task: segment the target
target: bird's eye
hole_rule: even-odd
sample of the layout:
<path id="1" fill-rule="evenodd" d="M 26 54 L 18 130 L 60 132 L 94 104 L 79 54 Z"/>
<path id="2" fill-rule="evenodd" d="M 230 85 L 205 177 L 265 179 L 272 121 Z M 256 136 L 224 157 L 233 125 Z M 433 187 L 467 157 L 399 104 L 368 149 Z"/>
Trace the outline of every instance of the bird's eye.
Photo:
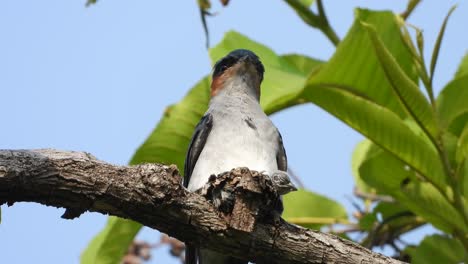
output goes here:
<path id="1" fill-rule="evenodd" d="M 228 67 L 227 65 L 222 65 L 221 67 L 221 71 L 225 71 Z"/>

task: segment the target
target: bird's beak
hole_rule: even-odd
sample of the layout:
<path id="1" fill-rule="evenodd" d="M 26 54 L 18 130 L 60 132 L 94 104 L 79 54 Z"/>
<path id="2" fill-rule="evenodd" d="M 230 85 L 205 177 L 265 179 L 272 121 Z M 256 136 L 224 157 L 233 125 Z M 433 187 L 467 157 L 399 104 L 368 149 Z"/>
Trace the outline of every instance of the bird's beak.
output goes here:
<path id="1" fill-rule="evenodd" d="M 298 190 L 296 186 L 294 186 L 291 182 L 290 185 L 291 191 L 297 191 Z"/>
<path id="2" fill-rule="evenodd" d="M 247 55 L 240 58 L 237 63 L 238 65 L 237 70 L 238 68 L 237 72 L 243 74 L 248 73 L 257 75 L 258 74 L 254 64 L 251 57 Z"/>

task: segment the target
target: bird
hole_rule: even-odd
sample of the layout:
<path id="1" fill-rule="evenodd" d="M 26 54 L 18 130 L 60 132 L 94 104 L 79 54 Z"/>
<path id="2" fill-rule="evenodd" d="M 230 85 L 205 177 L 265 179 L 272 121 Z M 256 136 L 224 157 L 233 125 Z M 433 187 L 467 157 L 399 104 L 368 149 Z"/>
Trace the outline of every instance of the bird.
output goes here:
<path id="1" fill-rule="evenodd" d="M 238 49 L 232 51 L 215 63 L 213 69 L 209 104 L 208 109 L 196 127 L 191 140 L 185 160 L 183 185 L 191 192 L 201 189 L 209 180 L 211 175 L 229 171 L 234 168 L 245 167 L 271 175 L 276 175 L 273 184 L 278 183 L 281 187 L 278 193 L 282 194 L 295 189 L 287 174 L 287 158 L 281 134 L 263 110 L 260 104 L 260 88 L 263 80 L 265 69 L 258 56 L 254 52 L 244 49 Z M 200 249 L 196 245 L 186 244 L 186 264 L 241 264 L 248 263 L 248 261 L 221 254 L 207 249 Z M 278 208 L 280 214 L 282 210 L 282 204 Z"/>

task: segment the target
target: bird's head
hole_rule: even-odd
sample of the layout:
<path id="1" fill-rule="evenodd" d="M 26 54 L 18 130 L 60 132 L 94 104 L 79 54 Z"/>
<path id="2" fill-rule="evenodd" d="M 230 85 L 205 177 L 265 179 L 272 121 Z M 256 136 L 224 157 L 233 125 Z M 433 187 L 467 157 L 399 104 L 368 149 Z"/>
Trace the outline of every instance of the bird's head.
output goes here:
<path id="1" fill-rule="evenodd" d="M 214 67 L 212 79 L 213 79 L 211 86 L 211 96 L 213 97 L 225 90 L 234 90 L 248 93 L 253 95 L 258 100 L 260 97 L 260 85 L 263 79 L 264 67 L 256 54 L 249 50 L 239 49 L 231 52 L 216 63 Z"/>

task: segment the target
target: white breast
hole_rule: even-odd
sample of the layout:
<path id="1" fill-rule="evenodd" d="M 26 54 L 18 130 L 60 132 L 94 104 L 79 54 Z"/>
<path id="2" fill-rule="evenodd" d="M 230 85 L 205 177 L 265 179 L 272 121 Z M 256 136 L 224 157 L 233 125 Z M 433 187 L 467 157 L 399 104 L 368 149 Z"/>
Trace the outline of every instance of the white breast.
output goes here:
<path id="1" fill-rule="evenodd" d="M 192 173 L 188 187 L 191 192 L 202 187 L 208 180 L 210 175 L 217 174 L 239 167 L 247 167 L 252 170 L 261 171 L 271 174 L 277 170 L 276 154 L 278 149 L 278 132 L 268 117 L 264 113 L 258 106 L 259 111 L 253 111 L 256 113 L 247 113 L 227 111 L 210 111 L 213 117 L 213 127 L 203 150 L 201 153 Z M 250 126 L 246 121 L 248 118 L 250 122 Z"/>

